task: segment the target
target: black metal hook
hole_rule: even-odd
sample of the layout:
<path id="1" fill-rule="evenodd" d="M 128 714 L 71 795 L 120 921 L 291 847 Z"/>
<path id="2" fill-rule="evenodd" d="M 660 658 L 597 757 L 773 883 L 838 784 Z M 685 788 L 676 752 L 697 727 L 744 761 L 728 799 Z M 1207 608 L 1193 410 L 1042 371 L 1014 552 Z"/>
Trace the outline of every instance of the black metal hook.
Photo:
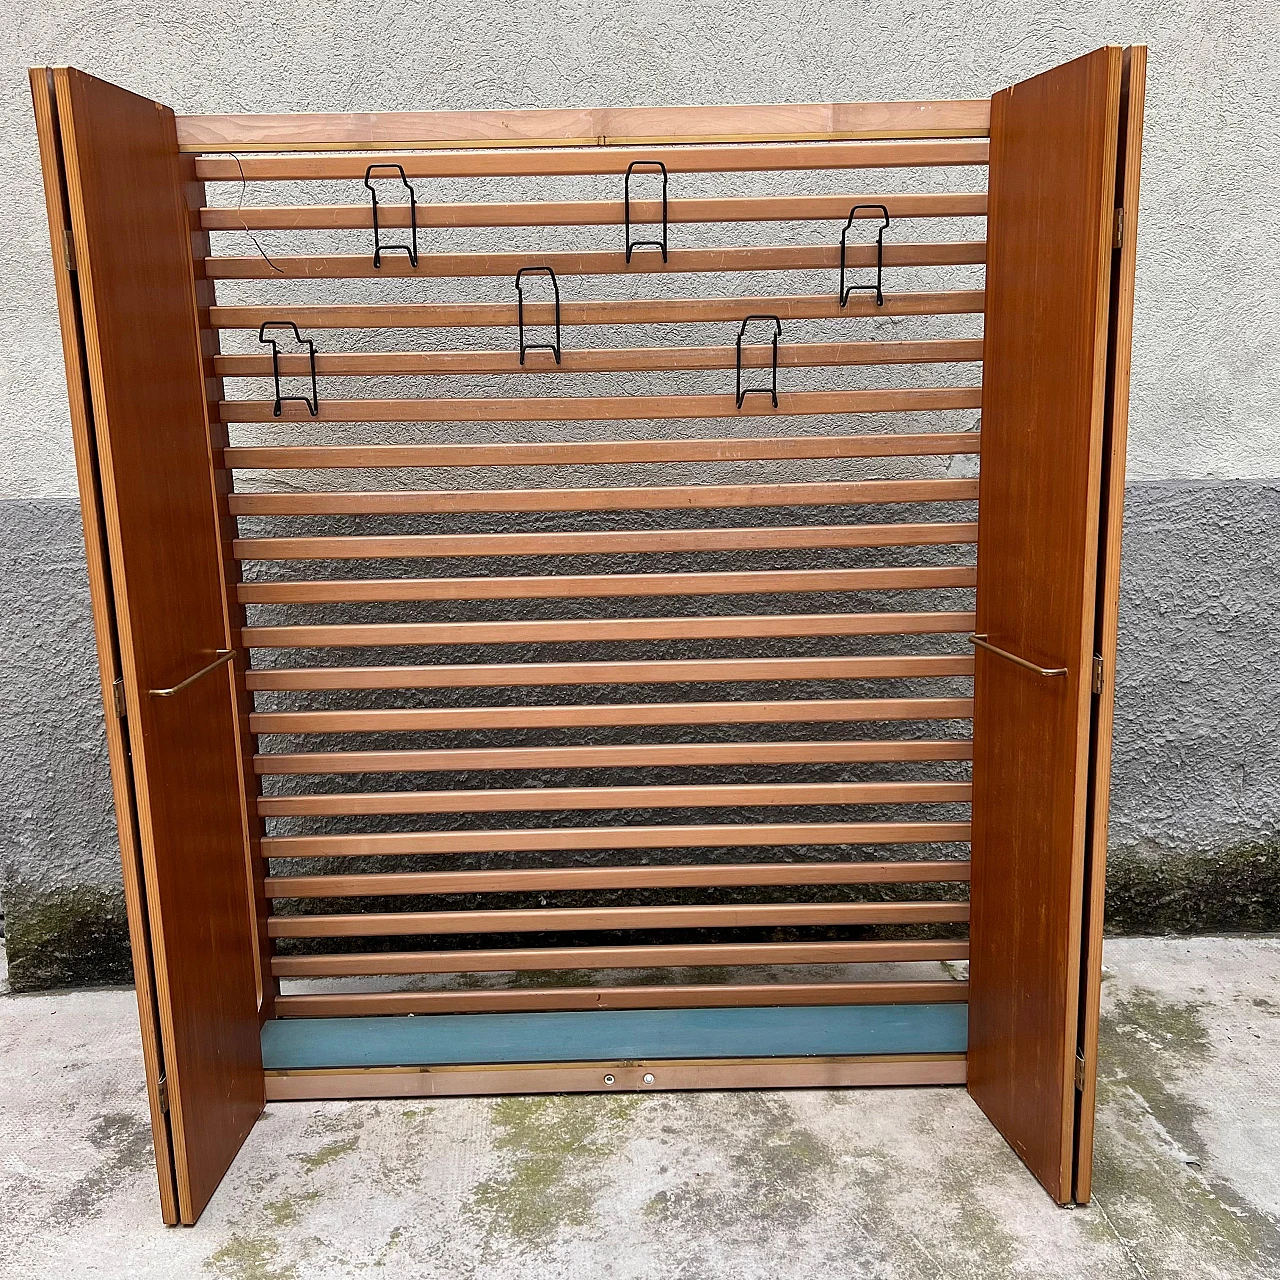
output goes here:
<path id="1" fill-rule="evenodd" d="M 272 364 L 275 394 L 273 416 L 281 417 L 283 402 L 296 401 L 306 404 L 312 417 L 317 416 L 319 403 L 316 364 L 315 344 L 311 339 L 303 339 L 295 322 L 284 320 L 270 320 L 260 326 L 258 341 L 272 346 Z M 265 335 L 268 328 L 287 328 L 292 330 L 295 339 L 300 346 L 308 347 L 312 388 L 312 396 L 281 396 L 278 342 Z"/>
<path id="2" fill-rule="evenodd" d="M 877 306 L 883 306 L 882 278 L 883 264 L 883 234 L 890 224 L 889 212 L 885 206 L 877 204 L 860 204 L 852 208 L 841 235 L 840 254 L 840 274 L 839 303 L 842 308 L 846 306 L 850 293 L 856 290 L 874 290 Z M 845 286 L 847 237 L 859 211 L 864 210 L 878 210 L 884 218 L 878 229 L 876 245 L 876 279 L 875 284 Z"/>
<path id="3" fill-rule="evenodd" d="M 413 267 L 418 267 L 418 249 L 416 207 L 416 192 L 407 180 L 403 166 L 397 163 L 377 163 L 367 166 L 363 185 L 370 191 L 372 206 L 372 216 L 375 244 L 373 262 L 375 268 L 380 268 L 382 251 L 401 250 L 406 252 Z M 409 194 L 409 203 L 411 234 L 411 244 L 382 244 L 380 238 L 379 207 L 376 189 L 370 179 L 375 169 L 395 170 Z"/>
<path id="4" fill-rule="evenodd" d="M 552 351 L 557 365 L 561 363 L 561 313 L 560 296 L 557 279 L 554 270 L 549 266 L 530 266 L 518 269 L 515 279 L 518 298 L 518 323 L 521 366 L 525 363 L 525 355 L 527 351 L 543 349 Z M 544 274 L 549 276 L 554 293 L 555 319 L 555 343 L 526 343 L 525 339 L 524 300 L 522 278 L 527 274 Z"/>
<path id="5" fill-rule="evenodd" d="M 765 392 L 770 393 L 774 409 L 778 407 L 777 381 L 778 367 L 778 349 L 782 328 L 780 318 L 775 315 L 749 315 L 742 322 L 736 341 L 736 408 L 741 408 L 746 394 L 753 392 Z M 742 387 L 742 344 L 748 325 L 755 320 L 772 321 L 774 326 L 772 341 L 772 370 L 771 385 L 766 387 Z"/>
<path id="6" fill-rule="evenodd" d="M 624 222 L 626 242 L 626 253 L 625 260 L 629 265 L 634 248 L 653 247 L 661 250 L 664 263 L 668 263 L 668 173 L 664 162 L 653 160 L 637 160 L 630 163 L 626 171 L 624 182 Z M 633 242 L 631 236 L 631 206 L 630 183 L 633 172 L 639 167 L 656 168 L 662 175 L 661 201 L 662 205 L 662 240 L 638 240 Z"/>

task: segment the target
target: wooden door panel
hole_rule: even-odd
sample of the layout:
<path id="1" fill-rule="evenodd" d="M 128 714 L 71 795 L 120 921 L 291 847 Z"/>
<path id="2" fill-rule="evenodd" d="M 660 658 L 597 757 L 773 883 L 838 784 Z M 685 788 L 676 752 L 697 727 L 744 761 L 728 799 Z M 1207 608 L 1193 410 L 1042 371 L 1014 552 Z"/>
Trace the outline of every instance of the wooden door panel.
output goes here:
<path id="1" fill-rule="evenodd" d="M 125 698 L 181 1220 L 194 1222 L 262 1108 L 263 1091 L 240 779 L 230 675 L 225 663 L 167 697 L 151 691 L 178 686 L 228 646 L 189 247 L 180 194 L 175 122 L 169 109 L 72 70 L 56 69 L 54 81 L 75 249 L 78 286 Z"/>
<path id="2" fill-rule="evenodd" d="M 974 735 L 973 856 L 969 1091 L 1058 1202 L 1071 1200 L 1083 876 L 1088 790 L 1092 670 L 1121 49 L 1108 47 L 993 96 L 978 561 L 977 631 L 1004 653 L 1061 674 L 1040 674 L 987 648 L 976 648 Z"/>

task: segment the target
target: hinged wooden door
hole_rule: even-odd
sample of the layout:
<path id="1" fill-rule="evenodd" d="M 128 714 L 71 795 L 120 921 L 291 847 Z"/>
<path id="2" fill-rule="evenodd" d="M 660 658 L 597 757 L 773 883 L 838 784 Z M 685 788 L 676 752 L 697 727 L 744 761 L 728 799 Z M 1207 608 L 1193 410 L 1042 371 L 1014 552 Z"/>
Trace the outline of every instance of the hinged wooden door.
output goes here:
<path id="1" fill-rule="evenodd" d="M 1091 808 L 1105 810 L 1108 752 L 1097 752 L 1099 671 L 1108 682 L 1114 659 L 1116 582 L 1100 553 L 1100 531 L 1110 528 L 1107 562 L 1118 552 L 1132 287 L 1132 237 L 1136 212 L 1136 167 L 1126 197 L 1130 246 L 1122 257 L 1117 226 L 1117 167 L 1122 131 L 1140 129 L 1143 52 L 1108 47 L 993 96 L 992 107 L 975 684 L 969 1092 L 1060 1204 L 1087 1193 L 1088 1178 L 1076 1179 L 1077 1148 L 1092 1133 L 1092 1116 L 1081 1117 L 1077 1091 L 1092 1105 L 1097 1003 L 1083 998 L 1099 961 L 1101 899 L 1085 925 L 1085 880 L 1101 885 L 1106 823 L 1091 826 Z M 1127 143 L 1136 163 L 1137 133 Z"/>
<path id="2" fill-rule="evenodd" d="M 129 776 L 116 790 L 123 845 L 130 845 L 135 821 L 140 867 L 125 859 L 127 887 L 141 914 L 134 921 L 135 955 L 144 978 L 153 978 L 158 1045 L 144 1009 L 144 1048 L 148 1053 L 153 1115 L 168 1114 L 156 1133 L 158 1153 L 171 1146 L 177 1214 L 161 1168 L 166 1217 L 194 1223 L 262 1108 L 263 1090 L 245 839 L 244 799 L 227 654 L 231 643 L 225 609 L 191 265 L 173 114 L 168 109 L 71 69 L 33 75 L 47 189 L 65 188 L 56 210 L 70 216 L 68 255 L 59 265 L 59 297 L 77 430 L 82 496 L 101 508 L 85 514 L 90 543 L 99 529 L 106 556 L 94 600 L 99 639 L 116 637 L 125 715 L 112 765 Z M 55 255 L 62 249 L 51 200 Z"/>

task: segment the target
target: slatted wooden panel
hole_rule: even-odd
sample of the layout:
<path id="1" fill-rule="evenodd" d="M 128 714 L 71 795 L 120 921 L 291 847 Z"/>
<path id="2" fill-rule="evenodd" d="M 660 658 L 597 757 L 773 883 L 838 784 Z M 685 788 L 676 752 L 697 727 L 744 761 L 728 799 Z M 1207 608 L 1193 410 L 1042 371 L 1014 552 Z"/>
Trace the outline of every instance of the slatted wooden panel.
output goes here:
<path id="1" fill-rule="evenodd" d="M 579 970 L 547 987 L 286 993 L 276 1011 L 289 1018 L 453 1011 L 957 1001 L 968 989 L 939 968 L 920 982 L 919 966 L 964 959 L 971 651 L 977 483 L 960 465 L 978 453 L 986 103 L 360 117 L 189 117 L 178 124 L 185 150 L 282 153 L 197 159 L 198 177 L 230 185 L 198 217 L 215 248 L 203 267 L 221 294 L 207 316 L 230 446 L 246 626 L 266 840 L 275 977 L 349 979 Z M 370 161 L 401 163 L 418 191 L 420 260 L 390 252 L 374 267 L 370 208 L 361 180 Z M 670 253 L 623 252 L 621 176 L 634 159 L 662 159 L 671 173 Z M 838 303 L 839 232 L 853 205 L 889 208 L 882 305 L 864 291 Z M 545 263 L 562 278 L 563 359 L 517 353 L 514 272 Z M 287 319 L 316 341 L 320 412 L 270 399 L 271 361 L 251 331 Z M 782 317 L 778 396 L 733 397 L 736 325 L 757 312 Z M 596 984 L 591 970 L 749 965 L 769 982 Z M 439 179 L 518 179 L 518 199 L 478 202 L 434 197 Z M 891 979 L 794 982 L 782 965 L 906 965 Z M 876 261 L 871 236 L 855 228 L 846 261 L 864 284 Z M 379 216 L 387 240 L 404 241 L 407 209 L 389 194 Z M 699 194 L 699 175 L 737 174 L 735 196 Z M 768 375 L 769 347 L 744 345 L 748 384 Z M 902 190 L 856 180 L 868 168 L 903 172 Z M 562 179 L 595 180 L 592 196 L 560 199 Z M 637 199 L 632 215 L 649 235 L 661 206 Z M 661 339 L 670 325 L 697 326 L 696 346 Z M 510 247 L 496 252 L 467 238 L 495 228 Z M 531 327 L 555 318 L 541 300 L 525 307 Z M 304 356 L 281 355 L 287 378 L 308 372 Z M 781 283 L 765 294 L 743 274 L 765 271 Z M 844 169 L 836 195 L 805 188 Z M 378 301 L 369 280 L 402 282 Z M 761 177 L 790 173 L 786 195 Z"/>

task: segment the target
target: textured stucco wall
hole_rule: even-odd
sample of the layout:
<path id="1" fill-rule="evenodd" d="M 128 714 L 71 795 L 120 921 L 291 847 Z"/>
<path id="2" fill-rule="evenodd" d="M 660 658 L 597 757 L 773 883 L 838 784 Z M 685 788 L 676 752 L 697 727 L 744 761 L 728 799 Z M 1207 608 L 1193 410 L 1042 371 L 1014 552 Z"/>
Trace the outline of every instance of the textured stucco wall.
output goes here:
<path id="1" fill-rule="evenodd" d="M 12 943 L 27 956 L 26 984 L 118 976 L 123 967 L 118 876 L 46 229 L 25 67 L 69 62 L 187 111 L 461 108 L 979 96 L 1106 42 L 1146 41 L 1151 51 L 1139 258 L 1112 836 L 1116 922 L 1131 929 L 1278 925 L 1276 835 L 1280 822 L 1276 667 L 1280 548 L 1276 475 L 1280 362 L 1274 357 L 1280 212 L 1270 187 L 1280 162 L 1271 98 L 1280 73 L 1280 11 L 1267 0 L 1210 6 L 1168 2 L 1040 7 L 1018 0 L 982 5 L 855 4 L 567 3 L 551 6 L 280 3 L 267 9 L 220 3 L 111 5 L 59 2 L 10 14 L 0 41 L 0 495 L 6 665 L 0 683 L 6 731 L 0 739 L 0 779 L 7 815 L 0 829 L 0 892 Z"/>

